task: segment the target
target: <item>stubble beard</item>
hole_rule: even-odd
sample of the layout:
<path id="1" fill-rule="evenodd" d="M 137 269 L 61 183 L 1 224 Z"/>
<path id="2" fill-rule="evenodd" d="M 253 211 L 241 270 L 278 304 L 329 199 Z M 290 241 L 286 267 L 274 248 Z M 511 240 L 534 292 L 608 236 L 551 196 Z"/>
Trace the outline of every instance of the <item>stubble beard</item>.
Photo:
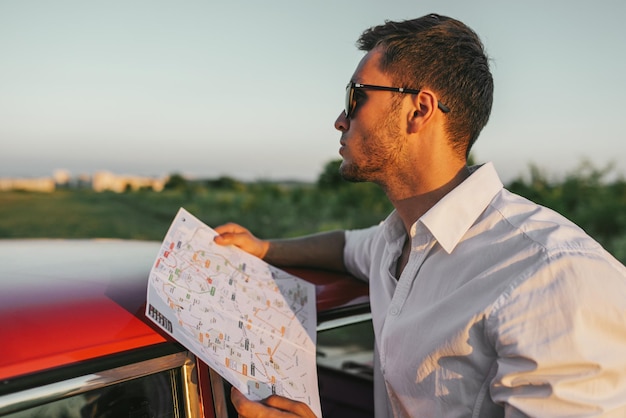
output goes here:
<path id="1" fill-rule="evenodd" d="M 400 136 L 398 120 L 398 113 L 393 109 L 385 118 L 381 118 L 373 128 L 362 136 L 361 141 L 362 153 L 359 155 L 367 157 L 361 162 L 353 161 L 349 162 L 344 159 L 340 165 L 339 172 L 343 179 L 350 182 L 370 182 L 379 183 L 383 180 L 385 170 L 392 168 L 399 155 L 400 147 L 398 140 Z"/>

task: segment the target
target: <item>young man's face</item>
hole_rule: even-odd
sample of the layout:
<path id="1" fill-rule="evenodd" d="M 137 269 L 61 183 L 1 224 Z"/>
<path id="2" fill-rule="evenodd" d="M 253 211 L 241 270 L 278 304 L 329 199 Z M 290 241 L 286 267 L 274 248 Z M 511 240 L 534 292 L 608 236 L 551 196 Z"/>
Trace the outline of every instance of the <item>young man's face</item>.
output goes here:
<path id="1" fill-rule="evenodd" d="M 383 182 L 389 170 L 393 170 L 395 165 L 402 154 L 403 138 L 401 134 L 400 119 L 397 103 L 398 96 L 394 102 L 394 92 L 363 89 L 356 89 L 354 93 L 354 109 L 348 118 L 343 110 L 335 122 L 335 128 L 341 132 L 340 148 L 339 152 L 343 159 L 340 169 L 341 175 L 346 179 L 352 181 L 370 181 L 378 183 Z M 357 67 L 351 81 L 359 83 L 383 86 L 393 86 L 392 80 L 378 68 L 382 53 L 380 49 L 374 49 L 365 55 Z"/>

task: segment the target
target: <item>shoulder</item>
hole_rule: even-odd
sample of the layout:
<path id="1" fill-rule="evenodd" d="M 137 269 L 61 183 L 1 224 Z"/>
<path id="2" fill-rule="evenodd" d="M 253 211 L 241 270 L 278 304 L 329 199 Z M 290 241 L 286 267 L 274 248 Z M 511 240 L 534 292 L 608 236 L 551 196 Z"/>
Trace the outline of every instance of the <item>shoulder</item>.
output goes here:
<path id="1" fill-rule="evenodd" d="M 626 268 L 582 229 L 566 218 L 556 212 L 503 189 L 493 200 L 474 226 L 484 245 L 482 257 L 489 258 L 490 254 L 495 265 L 512 273 L 507 280 L 509 288 L 497 302 L 496 307 L 519 303 L 519 308 L 532 310 L 542 303 L 546 303 L 546 309 L 553 309 L 555 305 L 565 308 L 577 309 L 576 304 L 580 306 L 600 303 L 604 297 L 626 307 Z"/>
<path id="2" fill-rule="evenodd" d="M 542 248 L 546 255 L 556 256 L 569 253 L 594 254 L 602 258 L 606 255 L 600 244 L 577 225 L 556 211 L 540 205 L 503 188 L 493 199 L 479 222 L 485 222 L 492 225 L 489 229 L 497 235 L 498 231 L 503 234 L 517 235 L 529 245 L 534 245 Z"/>
<path id="3" fill-rule="evenodd" d="M 626 316 L 626 268 L 582 229 L 558 213 L 504 190 L 494 200 L 485 218 L 490 219 L 492 238 L 502 242 L 501 246 L 510 264 L 516 264 L 524 267 L 516 270 L 516 277 L 510 281 L 508 291 L 504 292 L 494 306 L 497 311 L 508 309 L 531 318 L 536 314 L 538 321 L 553 315 L 579 315 L 584 311 L 600 314 L 617 309 L 621 312 L 618 316 L 622 318 Z"/>

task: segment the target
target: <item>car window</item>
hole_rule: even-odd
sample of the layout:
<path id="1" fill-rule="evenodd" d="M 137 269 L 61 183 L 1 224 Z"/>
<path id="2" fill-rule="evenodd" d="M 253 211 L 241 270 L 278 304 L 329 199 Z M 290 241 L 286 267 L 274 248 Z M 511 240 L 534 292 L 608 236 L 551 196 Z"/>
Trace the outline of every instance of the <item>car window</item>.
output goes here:
<path id="1" fill-rule="evenodd" d="M 197 379 L 190 376 L 193 366 L 190 355 L 174 355 L 131 364 L 92 375 L 73 378 L 22 393 L 20 404 L 28 406 L 5 416 L 12 418 L 42 418 L 46 417 L 71 418 L 190 418 L 199 416 L 197 409 L 198 400 L 196 387 L 191 387 Z"/>
<path id="2" fill-rule="evenodd" d="M 183 409 L 180 398 L 177 393 L 180 389 L 180 370 L 174 369 L 131 380 L 55 401 L 12 414 L 7 415 L 11 418 L 65 417 L 70 418 L 114 418 L 121 417 L 154 418 L 173 418 L 184 417 Z"/>
<path id="3" fill-rule="evenodd" d="M 323 413 L 325 418 L 365 418 L 374 416 L 373 387 L 374 335 L 370 313 L 343 316 L 318 324 L 317 343 L 317 360 L 319 387 Z"/>
<path id="4" fill-rule="evenodd" d="M 367 379 L 372 379 L 373 375 L 374 337 L 371 318 L 369 314 L 344 318 L 327 323 L 318 327 L 317 340 L 317 362 L 318 366 L 337 370 Z"/>

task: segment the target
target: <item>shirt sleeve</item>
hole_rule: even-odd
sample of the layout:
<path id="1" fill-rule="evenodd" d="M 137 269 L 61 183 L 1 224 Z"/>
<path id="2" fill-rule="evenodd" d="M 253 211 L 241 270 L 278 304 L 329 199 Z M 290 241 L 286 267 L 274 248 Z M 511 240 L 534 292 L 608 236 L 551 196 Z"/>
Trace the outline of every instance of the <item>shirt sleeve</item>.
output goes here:
<path id="1" fill-rule="evenodd" d="M 379 231 L 380 226 L 376 225 L 365 229 L 351 230 L 345 231 L 344 264 L 349 273 L 362 280 L 369 281 L 372 255 L 372 248 L 375 238 Z"/>
<path id="2" fill-rule="evenodd" d="M 497 373 L 491 384 L 491 394 L 494 401 L 505 406 L 506 417 L 626 417 L 626 268 L 606 254 L 561 254 L 546 257 L 539 267 L 525 273 L 508 292 L 501 297 L 487 321 L 487 330 L 497 352 Z"/>

